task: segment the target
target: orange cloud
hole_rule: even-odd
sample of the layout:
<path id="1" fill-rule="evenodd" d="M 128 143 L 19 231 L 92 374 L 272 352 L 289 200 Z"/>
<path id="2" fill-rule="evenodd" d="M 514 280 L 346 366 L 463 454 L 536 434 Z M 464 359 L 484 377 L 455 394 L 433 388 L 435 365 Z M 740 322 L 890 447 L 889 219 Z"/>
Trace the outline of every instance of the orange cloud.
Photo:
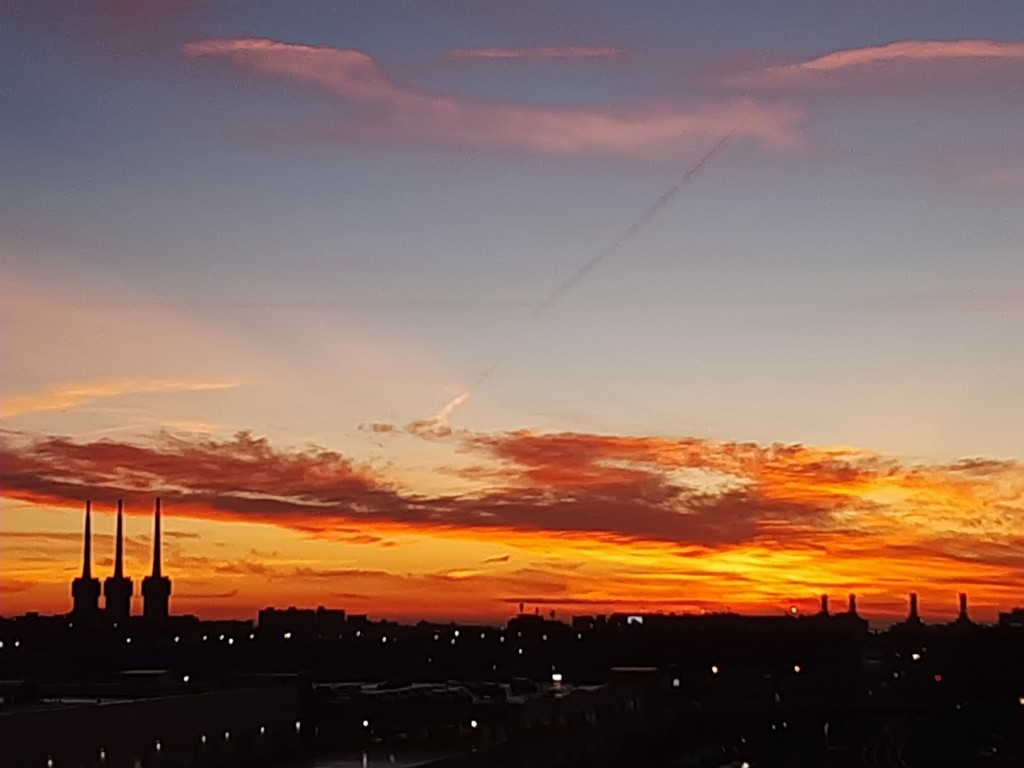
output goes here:
<path id="1" fill-rule="evenodd" d="M 142 393 L 182 392 L 233 389 L 241 386 L 239 382 L 219 381 L 198 381 L 163 379 L 115 379 L 111 380 L 61 384 L 39 393 L 7 396 L 4 400 L 3 416 L 7 417 L 50 410 L 63 410 L 77 407 L 102 399 Z"/>
<path id="2" fill-rule="evenodd" d="M 604 46 L 600 47 L 584 46 L 561 46 L 557 47 L 482 47 L 449 49 L 445 54 L 445 58 L 457 60 L 473 60 L 477 59 L 492 60 L 524 59 L 528 60 L 614 58 L 624 57 L 627 52 L 623 49 Z"/>
<path id="3" fill-rule="evenodd" d="M 712 141 L 732 131 L 774 150 L 791 149 L 802 145 L 801 114 L 791 107 L 761 105 L 746 98 L 715 104 L 626 105 L 608 108 L 566 108 L 476 101 L 418 90 L 392 81 L 371 56 L 356 50 L 285 43 L 268 39 L 210 39 L 184 45 L 183 52 L 190 57 L 221 58 L 254 73 L 310 84 L 331 92 L 349 104 L 354 112 L 345 123 L 321 132 L 323 138 L 343 140 L 408 140 L 495 147 L 553 154 L 605 153 L 631 155 L 679 151 Z"/>
<path id="4" fill-rule="evenodd" d="M 293 602 L 341 588 L 353 604 L 412 617 L 440 581 L 458 593 L 456 615 L 498 614 L 507 600 L 549 604 L 687 610 L 781 606 L 828 590 L 838 596 L 854 590 L 892 615 L 902 610 L 902 595 L 913 588 L 937 606 L 966 586 L 985 611 L 1009 605 L 1024 586 L 1024 465 L 1014 460 L 969 459 L 943 464 L 908 463 L 859 449 L 572 433 L 521 431 L 491 434 L 456 433 L 450 439 L 480 459 L 472 471 L 483 489 L 475 493 L 429 495 L 396 485 L 362 463 L 323 448 L 279 449 L 244 432 L 229 440 L 162 435 L 149 445 L 6 435 L 2 446 L 3 496 L 39 504 L 67 504 L 87 498 L 120 497 L 145 507 L 158 492 L 178 517 L 278 525 L 291 538 L 340 547 L 368 547 L 386 557 L 388 540 L 416 536 L 470 554 L 426 573 L 395 572 L 393 565 L 366 568 L 260 551 L 238 559 L 174 556 L 179 569 L 211 583 L 195 585 L 195 594 L 240 589 L 234 607 L 262 599 Z M 40 569 L 4 565 L 11 579 L 39 581 Z M 72 533 L 51 542 L 74 568 Z M 274 582 L 269 594 L 253 593 L 245 582 L 256 574 Z M 536 567 L 512 568 L 513 561 L 538 560 Z M 50 577 L 54 584 L 66 575 L 64 569 Z"/>

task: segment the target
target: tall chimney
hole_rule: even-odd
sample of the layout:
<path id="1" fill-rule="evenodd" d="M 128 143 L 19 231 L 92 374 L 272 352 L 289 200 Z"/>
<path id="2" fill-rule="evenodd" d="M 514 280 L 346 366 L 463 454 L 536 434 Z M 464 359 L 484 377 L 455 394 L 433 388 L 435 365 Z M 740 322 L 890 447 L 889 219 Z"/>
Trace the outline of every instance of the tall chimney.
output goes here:
<path id="1" fill-rule="evenodd" d="M 857 615 L 857 599 L 855 594 L 850 593 L 848 599 L 848 611 L 850 615 L 855 616 Z"/>
<path id="2" fill-rule="evenodd" d="M 822 616 L 829 616 L 829 599 L 827 594 L 822 594 L 820 598 L 821 609 L 820 612 Z"/>
<path id="3" fill-rule="evenodd" d="M 91 560 L 91 500 L 86 500 L 86 507 L 84 536 L 82 579 L 87 580 L 92 579 Z"/>
<path id="4" fill-rule="evenodd" d="M 959 615 L 958 620 L 962 622 L 969 622 L 968 609 L 968 598 L 966 593 L 959 593 Z"/>
<path id="5" fill-rule="evenodd" d="M 155 502 L 155 517 L 154 528 L 152 577 L 161 579 L 161 501 L 158 497 Z"/>
<path id="6" fill-rule="evenodd" d="M 118 498 L 117 507 L 116 534 L 115 553 L 114 578 L 119 579 L 123 578 L 123 500 Z"/>
<path id="7" fill-rule="evenodd" d="M 161 538 L 161 502 L 159 498 L 155 502 L 154 530 L 153 543 L 153 562 L 151 575 L 144 578 L 142 585 L 143 603 L 143 618 L 152 622 L 163 622 L 169 618 L 169 598 L 172 586 L 170 579 L 162 575 Z"/>
<path id="8" fill-rule="evenodd" d="M 916 623 L 920 622 L 918 606 L 918 594 L 912 592 L 909 596 L 909 608 L 908 621 Z"/>
<path id="9" fill-rule="evenodd" d="M 92 576 L 91 562 L 92 556 L 91 540 L 92 536 L 91 527 L 91 501 L 87 501 L 84 528 L 83 556 L 82 575 L 72 580 L 72 591 L 73 605 L 71 615 L 87 624 L 95 621 L 98 615 L 98 602 L 101 588 L 99 580 Z"/>
<path id="10" fill-rule="evenodd" d="M 133 591 L 133 586 L 131 579 L 124 577 L 124 541 L 123 521 L 124 507 L 123 500 L 119 498 L 117 508 L 114 573 L 104 581 L 103 592 L 105 599 L 105 608 L 108 619 L 115 623 L 129 618 L 131 610 L 131 599 Z"/>

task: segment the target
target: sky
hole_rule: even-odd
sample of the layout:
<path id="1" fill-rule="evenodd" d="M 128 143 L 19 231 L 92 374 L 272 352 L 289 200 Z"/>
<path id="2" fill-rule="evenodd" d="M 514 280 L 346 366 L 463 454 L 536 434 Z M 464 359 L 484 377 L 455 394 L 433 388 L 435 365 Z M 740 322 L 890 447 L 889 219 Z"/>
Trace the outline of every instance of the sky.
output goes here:
<path id="1" fill-rule="evenodd" d="M 234 0 L 0 0 L 0 614 L 69 611 L 71 578 L 80 573 L 83 506 L 93 500 L 94 572 L 110 573 L 116 499 L 126 500 L 127 570 L 138 585 L 149 569 L 153 499 L 164 500 L 164 571 L 173 578 L 172 612 L 251 619 L 262 606 L 328 606 L 377 618 L 502 621 L 524 607 L 561 616 L 622 611 L 778 613 L 857 593 L 862 614 L 880 623 L 900 617 L 913 590 L 928 621 L 953 619 L 961 590 L 979 621 L 1024 603 L 1024 106 L 1024 5 L 1014 0 L 797 1 L 416 0 L 262 3 Z"/>

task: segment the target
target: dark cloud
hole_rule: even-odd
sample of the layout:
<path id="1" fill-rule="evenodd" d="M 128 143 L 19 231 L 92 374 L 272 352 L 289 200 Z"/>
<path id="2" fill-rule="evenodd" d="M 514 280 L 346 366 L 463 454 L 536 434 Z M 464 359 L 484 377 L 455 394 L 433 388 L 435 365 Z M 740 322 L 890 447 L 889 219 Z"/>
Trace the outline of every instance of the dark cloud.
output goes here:
<path id="1" fill-rule="evenodd" d="M 490 477 L 471 469 L 473 481 L 486 483 L 484 490 L 467 495 L 423 495 L 397 487 L 365 464 L 324 448 L 282 449 L 244 432 L 228 440 L 162 434 L 148 445 L 103 440 L 81 444 L 68 438 L 4 435 L 1 452 L 4 496 L 33 502 L 65 505 L 91 498 L 125 498 L 130 506 L 147 506 L 159 494 L 172 514 L 273 523 L 314 536 L 355 544 L 391 546 L 372 526 L 538 532 L 615 543 L 643 540 L 718 548 L 755 540 L 791 547 L 821 547 L 829 535 L 899 530 L 912 542 L 943 540 L 949 548 L 958 540 L 950 533 L 963 529 L 969 549 L 977 539 L 995 542 L 1024 523 L 1019 487 L 1024 471 L 1018 463 L 974 458 L 944 465 L 908 465 L 864 451 L 791 445 L 717 442 L 696 438 L 519 432 L 455 436 L 463 450 L 491 464 Z M 899 521 L 907 513 L 926 516 L 934 532 L 912 530 Z M 887 494 L 897 500 L 888 504 L 879 500 Z"/>

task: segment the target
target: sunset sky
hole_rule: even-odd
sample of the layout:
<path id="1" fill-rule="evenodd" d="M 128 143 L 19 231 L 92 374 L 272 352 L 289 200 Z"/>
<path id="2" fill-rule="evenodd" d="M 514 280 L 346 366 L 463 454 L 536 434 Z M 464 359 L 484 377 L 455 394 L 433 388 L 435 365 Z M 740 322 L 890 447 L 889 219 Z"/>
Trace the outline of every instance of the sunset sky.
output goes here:
<path id="1" fill-rule="evenodd" d="M 882 623 L 903 614 L 908 591 L 918 591 L 925 620 L 951 620 L 961 590 L 979 621 L 1024 603 L 1024 4 L 1014 1 L 610 0 L 357 0 L 263 3 L 234 0 L 0 0 L 0 614 L 67 611 L 80 560 L 84 500 L 94 501 L 94 571 L 110 574 L 116 499 L 126 499 L 128 571 L 138 586 L 149 567 L 153 499 L 163 498 L 172 612 L 249 619 L 264 605 L 328 605 L 377 618 L 505 620 L 522 603 L 561 615 L 619 611 L 813 611 L 822 592 L 839 604 L 856 591 L 862 614 Z"/>

